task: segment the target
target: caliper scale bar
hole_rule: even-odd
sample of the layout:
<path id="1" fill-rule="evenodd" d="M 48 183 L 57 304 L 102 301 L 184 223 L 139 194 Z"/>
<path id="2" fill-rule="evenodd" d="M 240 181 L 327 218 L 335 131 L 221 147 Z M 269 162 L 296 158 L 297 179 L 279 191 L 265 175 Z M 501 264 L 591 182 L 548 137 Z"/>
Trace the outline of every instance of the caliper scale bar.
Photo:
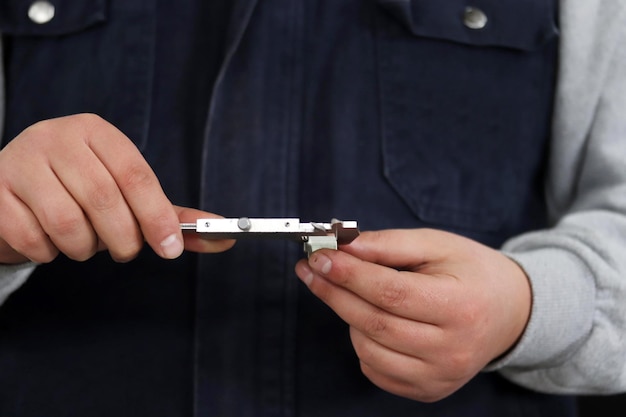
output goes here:
<path id="1" fill-rule="evenodd" d="M 180 223 L 181 230 L 196 232 L 202 234 L 204 238 L 211 239 L 271 238 L 287 239 L 304 242 L 304 251 L 309 255 L 316 250 L 323 248 L 337 249 L 338 244 L 348 244 L 360 234 L 356 221 L 341 221 L 334 219 L 329 223 L 302 222 L 297 218 L 255 218 L 241 217 L 239 218 L 213 218 L 199 219 L 194 223 Z"/>

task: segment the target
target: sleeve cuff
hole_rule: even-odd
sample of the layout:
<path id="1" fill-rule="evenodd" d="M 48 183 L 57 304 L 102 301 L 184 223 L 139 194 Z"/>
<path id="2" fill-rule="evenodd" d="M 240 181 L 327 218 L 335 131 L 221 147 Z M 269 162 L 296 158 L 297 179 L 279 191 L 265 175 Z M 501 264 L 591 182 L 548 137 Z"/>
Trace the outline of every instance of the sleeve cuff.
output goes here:
<path id="1" fill-rule="evenodd" d="M 533 302 L 530 319 L 526 329 L 519 342 L 509 353 L 490 364 L 485 371 L 496 370 L 506 367 L 522 369 L 545 368 L 559 366 L 579 347 L 588 336 L 593 326 L 595 290 L 594 280 L 587 266 L 571 252 L 556 248 L 540 248 L 520 253 L 505 253 L 521 266 L 529 278 L 533 293 Z"/>

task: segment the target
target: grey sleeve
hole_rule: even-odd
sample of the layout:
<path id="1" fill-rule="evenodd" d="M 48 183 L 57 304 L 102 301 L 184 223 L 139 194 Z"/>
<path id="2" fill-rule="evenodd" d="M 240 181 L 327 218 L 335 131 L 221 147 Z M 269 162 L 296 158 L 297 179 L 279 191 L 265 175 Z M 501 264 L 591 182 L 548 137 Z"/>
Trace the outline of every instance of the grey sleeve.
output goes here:
<path id="1" fill-rule="evenodd" d="M 507 356 L 492 364 L 487 370 L 497 370 L 510 380 L 534 390 L 554 393 L 604 394 L 626 391 L 626 51 L 626 5 L 623 1 L 562 0 L 562 44 L 547 192 L 548 201 L 553 221 L 551 228 L 519 236 L 506 243 L 503 250 L 523 267 L 529 277 L 533 291 L 533 303 L 530 321 L 519 343 Z"/>
<path id="2" fill-rule="evenodd" d="M 19 288 L 28 278 L 36 268 L 36 264 L 32 263 L 24 263 L 26 264 L 12 265 L 0 265 L 0 305 L 2 305 L 11 294 Z"/>

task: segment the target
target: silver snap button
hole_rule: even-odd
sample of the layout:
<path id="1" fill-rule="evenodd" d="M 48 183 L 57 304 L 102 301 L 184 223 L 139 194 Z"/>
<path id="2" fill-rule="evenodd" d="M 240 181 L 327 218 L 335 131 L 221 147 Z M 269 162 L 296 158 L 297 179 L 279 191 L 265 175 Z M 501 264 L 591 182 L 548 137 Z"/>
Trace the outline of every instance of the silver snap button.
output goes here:
<path id="1" fill-rule="evenodd" d="M 473 7 L 466 7 L 464 13 L 463 19 L 465 26 L 471 29 L 482 29 L 487 25 L 488 19 L 485 13 L 481 10 L 477 8 Z"/>
<path id="2" fill-rule="evenodd" d="M 237 225 L 240 230 L 245 231 L 249 231 L 251 228 L 252 224 L 249 218 L 245 217 L 242 217 L 238 219 Z"/>
<path id="3" fill-rule="evenodd" d="M 53 4 L 48 1 L 44 0 L 38 0 L 31 4 L 28 11 L 28 16 L 32 22 L 39 24 L 43 24 L 47 23 L 53 19 L 55 14 L 55 8 Z"/>

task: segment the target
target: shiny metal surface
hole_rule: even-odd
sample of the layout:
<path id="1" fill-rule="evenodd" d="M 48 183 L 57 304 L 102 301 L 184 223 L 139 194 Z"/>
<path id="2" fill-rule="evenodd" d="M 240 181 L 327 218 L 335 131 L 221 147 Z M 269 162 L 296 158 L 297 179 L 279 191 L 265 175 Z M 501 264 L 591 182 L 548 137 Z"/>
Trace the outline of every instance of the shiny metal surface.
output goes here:
<path id="1" fill-rule="evenodd" d="M 473 7 L 466 7 L 464 11 L 463 21 L 466 27 L 473 29 L 482 29 L 488 24 L 488 19 L 485 13 L 480 9 Z"/>
<path id="2" fill-rule="evenodd" d="M 360 232 L 356 221 L 342 221 L 334 219 L 330 223 L 308 222 L 302 222 L 297 218 L 253 218 L 242 217 L 234 218 L 197 219 L 195 223 L 180 223 L 181 230 L 188 232 L 196 232 L 208 239 L 272 238 L 290 239 L 303 242 L 305 251 L 310 255 L 313 251 L 323 248 L 337 249 L 338 244 L 348 244 L 358 236 Z"/>
<path id="3" fill-rule="evenodd" d="M 28 10 L 28 16 L 31 21 L 38 24 L 43 24 L 47 23 L 53 19 L 55 15 L 55 9 L 54 5 L 50 2 L 46 0 L 38 0 L 31 4 Z"/>

